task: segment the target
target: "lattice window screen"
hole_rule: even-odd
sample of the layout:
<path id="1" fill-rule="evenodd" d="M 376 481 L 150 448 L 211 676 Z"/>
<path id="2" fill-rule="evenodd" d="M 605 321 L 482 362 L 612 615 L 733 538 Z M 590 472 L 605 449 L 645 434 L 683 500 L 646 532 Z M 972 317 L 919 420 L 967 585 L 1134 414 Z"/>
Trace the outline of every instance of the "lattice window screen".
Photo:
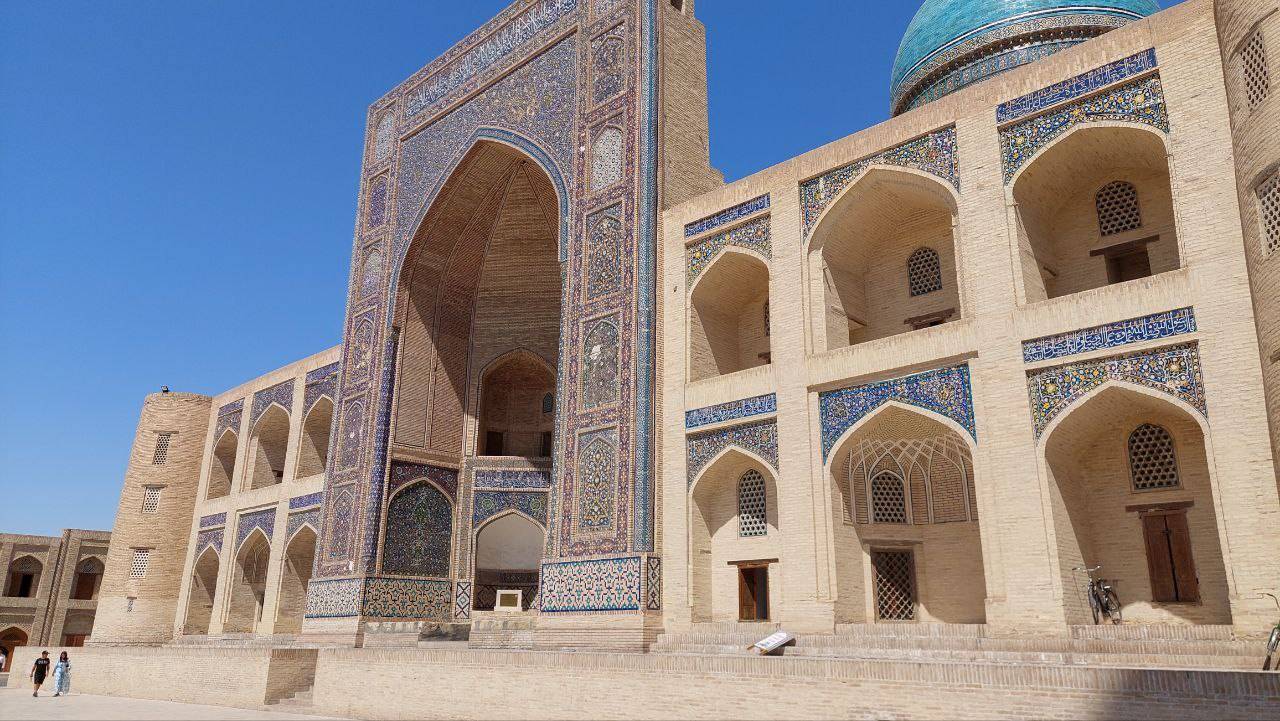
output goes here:
<path id="1" fill-rule="evenodd" d="M 910 295 L 914 297 L 937 291 L 943 288 L 940 258 L 937 252 L 927 247 L 922 247 L 913 252 L 908 261 L 908 280 Z"/>
<path id="2" fill-rule="evenodd" d="M 767 536 L 766 504 L 765 483 L 763 476 L 757 471 L 752 469 L 745 472 L 740 478 L 738 489 L 739 519 L 739 537 Z"/>
<path id="3" fill-rule="evenodd" d="M 153 513 L 157 512 L 161 493 L 161 486 L 146 486 L 144 489 L 144 497 L 142 507 L 142 512 L 147 513 Z"/>
<path id="4" fill-rule="evenodd" d="M 1180 483 L 1173 440 L 1168 431 L 1162 427 L 1150 424 L 1143 424 L 1133 431 L 1128 440 L 1128 452 L 1133 488 L 1137 491 L 1179 487 Z"/>
<path id="5" fill-rule="evenodd" d="M 1097 192 L 1095 200 L 1099 226 L 1102 237 L 1140 228 L 1142 223 L 1137 191 L 1133 184 L 1123 181 L 1114 181 L 1106 185 Z"/>
<path id="6" fill-rule="evenodd" d="M 169 449 L 172 433 L 160 433 L 157 437 L 157 441 L 153 456 L 153 465 L 164 465 L 167 461 L 167 456 Z"/>
<path id="7" fill-rule="evenodd" d="M 1253 33 L 1249 40 L 1242 48 L 1239 53 L 1240 71 L 1242 75 L 1244 88 L 1248 103 L 1251 110 L 1256 108 L 1268 97 L 1270 84 L 1268 60 L 1264 41 L 1260 30 Z"/>
<path id="8" fill-rule="evenodd" d="M 915 621 L 914 574 L 911 551 L 881 551 L 872 553 L 873 568 L 875 573 L 875 589 L 878 620 L 887 621 Z"/>
<path id="9" fill-rule="evenodd" d="M 133 553 L 130 568 L 130 578 L 139 579 L 145 577 L 149 565 L 150 549 L 133 549 Z"/>
<path id="10" fill-rule="evenodd" d="M 1264 256 L 1268 256 L 1280 249 L 1280 170 L 1276 170 L 1265 182 L 1260 185 L 1257 191 L 1258 203 L 1262 226 L 1263 246 Z"/>
<path id="11" fill-rule="evenodd" d="M 872 478 L 872 509 L 873 523 L 907 523 L 906 496 L 904 482 L 897 474 L 885 470 Z"/>

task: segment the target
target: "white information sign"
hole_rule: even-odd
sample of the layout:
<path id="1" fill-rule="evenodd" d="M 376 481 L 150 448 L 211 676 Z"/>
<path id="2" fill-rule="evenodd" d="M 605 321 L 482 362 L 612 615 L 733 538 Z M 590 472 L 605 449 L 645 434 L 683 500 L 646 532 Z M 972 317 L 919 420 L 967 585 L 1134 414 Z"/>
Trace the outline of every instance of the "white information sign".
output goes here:
<path id="1" fill-rule="evenodd" d="M 768 655 L 789 644 L 795 640 L 795 636 L 784 631 L 779 631 L 754 644 L 751 648 L 762 655 Z"/>

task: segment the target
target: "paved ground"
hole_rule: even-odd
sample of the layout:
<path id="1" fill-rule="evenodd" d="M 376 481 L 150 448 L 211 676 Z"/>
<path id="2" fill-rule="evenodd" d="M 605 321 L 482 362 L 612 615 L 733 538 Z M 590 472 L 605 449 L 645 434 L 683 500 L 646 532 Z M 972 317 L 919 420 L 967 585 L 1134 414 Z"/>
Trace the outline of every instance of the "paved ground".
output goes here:
<path id="1" fill-rule="evenodd" d="M 114 697 L 73 694 L 57 698 L 42 692 L 39 698 L 33 698 L 29 691 L 13 688 L 0 688 L 0 719 L 9 720 L 53 721 L 83 719 L 160 720 L 191 721 L 200 720 L 244 720 L 261 719 L 265 721 L 309 720 L 333 718 L 240 709 L 224 707 Z"/>

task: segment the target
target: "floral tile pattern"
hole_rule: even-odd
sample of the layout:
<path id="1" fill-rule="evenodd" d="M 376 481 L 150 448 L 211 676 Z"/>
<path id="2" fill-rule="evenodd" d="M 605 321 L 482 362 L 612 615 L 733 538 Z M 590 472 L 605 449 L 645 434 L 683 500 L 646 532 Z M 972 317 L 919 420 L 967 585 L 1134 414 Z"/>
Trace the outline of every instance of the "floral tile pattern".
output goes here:
<path id="1" fill-rule="evenodd" d="M 760 254 L 767 260 L 771 258 L 770 218 L 766 216 L 749 222 L 744 225 L 695 243 L 686 249 L 687 267 L 686 281 L 687 287 L 691 288 L 695 280 L 710 264 L 722 249 L 729 246 L 747 249 Z"/>
<path id="2" fill-rule="evenodd" d="M 967 431 L 972 438 L 977 439 L 969 369 L 965 364 L 937 369 L 863 385 L 820 393 L 819 400 L 823 454 L 824 459 L 829 457 L 837 442 L 846 431 L 885 403 L 893 401 L 931 411 L 954 421 Z"/>
<path id="3" fill-rule="evenodd" d="M 776 423 L 773 419 L 763 422 L 737 426 L 691 435 L 686 440 L 687 482 L 690 487 L 708 464 L 724 449 L 731 446 L 737 447 L 751 452 L 762 458 L 771 465 L 774 470 L 778 469 L 778 440 Z"/>
<path id="4" fill-rule="evenodd" d="M 641 610 L 641 556 L 629 556 L 596 560 L 544 562 L 541 572 L 540 609 L 542 613 L 570 613 L 632 611 Z"/>

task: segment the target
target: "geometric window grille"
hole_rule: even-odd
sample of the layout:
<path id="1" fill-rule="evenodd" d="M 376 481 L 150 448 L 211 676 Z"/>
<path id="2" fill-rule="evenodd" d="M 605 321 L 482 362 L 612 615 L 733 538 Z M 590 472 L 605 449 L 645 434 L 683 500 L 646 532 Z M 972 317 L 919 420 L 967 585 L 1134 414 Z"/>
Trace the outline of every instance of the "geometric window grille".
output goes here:
<path id="1" fill-rule="evenodd" d="M 767 536 L 765 481 L 763 477 L 756 469 L 749 469 L 740 477 L 738 489 L 739 517 L 739 537 L 745 537 Z"/>
<path id="2" fill-rule="evenodd" d="M 914 582 L 912 564 L 912 553 L 908 551 L 877 551 L 872 553 L 872 560 L 875 577 L 875 592 L 878 619 L 884 621 L 915 621 Z"/>
<path id="3" fill-rule="evenodd" d="M 1268 97 L 1270 82 L 1267 55 L 1261 32 L 1255 31 L 1248 42 L 1240 49 L 1240 65 L 1243 76 L 1247 100 L 1251 110 L 1256 108 Z"/>
<path id="4" fill-rule="evenodd" d="M 137 579 L 145 577 L 149 563 L 150 549 L 133 549 L 133 553 L 130 568 L 130 578 Z"/>
<path id="5" fill-rule="evenodd" d="M 873 478 L 871 484 L 872 506 L 872 519 L 874 523 L 896 523 L 903 524 L 907 523 L 907 517 L 905 487 L 902 479 L 897 475 L 889 471 L 882 471 Z"/>
<path id="6" fill-rule="evenodd" d="M 1276 170 L 1257 190 L 1258 205 L 1263 227 L 1264 257 L 1280 249 L 1280 170 Z"/>
<path id="7" fill-rule="evenodd" d="M 157 512 L 161 491 L 161 486 L 144 486 L 144 500 L 142 506 L 142 512 L 147 513 L 153 513 Z"/>
<path id="8" fill-rule="evenodd" d="M 1112 181 L 1097 192 L 1095 200 L 1099 226 L 1103 237 L 1139 228 L 1142 224 L 1136 188 L 1130 183 L 1123 181 Z"/>
<path id="9" fill-rule="evenodd" d="M 910 296 L 915 297 L 937 291 L 943 288 L 940 260 L 938 253 L 929 247 L 922 247 L 913 252 L 908 260 L 908 277 Z"/>
<path id="10" fill-rule="evenodd" d="M 1178 487 L 1180 483 L 1173 440 L 1168 431 L 1162 427 L 1151 424 L 1142 424 L 1131 433 L 1128 442 L 1128 453 L 1133 487 L 1134 491 L 1140 491 Z"/>
<path id="11" fill-rule="evenodd" d="M 157 441 L 153 456 L 153 465 L 162 465 L 166 463 L 172 433 L 160 433 L 157 437 Z"/>

